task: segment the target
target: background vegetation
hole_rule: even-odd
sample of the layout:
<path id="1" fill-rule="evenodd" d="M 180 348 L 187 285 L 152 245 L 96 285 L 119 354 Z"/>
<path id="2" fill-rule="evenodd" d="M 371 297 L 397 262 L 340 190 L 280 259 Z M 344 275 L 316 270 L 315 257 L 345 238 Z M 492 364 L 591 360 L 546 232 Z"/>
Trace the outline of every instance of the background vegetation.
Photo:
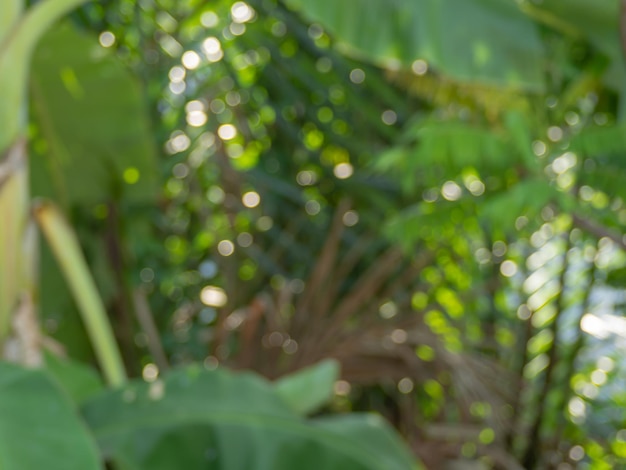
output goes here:
<path id="1" fill-rule="evenodd" d="M 39 371 L 0 363 L 0 436 L 0 448 L 9 468 L 39 468 L 57 455 L 58 468 L 100 468 L 104 461 L 113 468 L 474 468 L 521 469 L 626 468 L 626 434 L 623 379 L 625 250 L 625 75 L 619 1 L 396 0 L 288 1 L 110 0 L 85 4 L 47 32 L 33 52 L 15 47 L 26 24 L 49 4 L 72 6 L 78 2 L 51 0 L 33 3 L 19 21 L 0 23 L 0 79 L 9 84 L 3 103 L 13 103 L 27 85 L 29 99 L 4 108 L 0 122 L 27 122 L 0 135 L 0 265 L 0 333 L 7 360 L 44 367 Z M 35 214 L 49 242 L 42 243 L 38 279 L 14 274 L 28 264 L 17 256 L 30 233 L 25 192 L 11 161 L 28 139 L 31 195 L 51 201 L 36 204 Z M 77 234 L 101 300 L 79 297 L 91 291 L 68 233 L 56 213 L 63 213 Z M 108 315 L 120 353 L 107 338 L 101 310 Z M 30 79 L 17 72 L 15 57 L 30 65 Z M 110 387 L 106 389 L 92 366 L 99 368 Z"/>

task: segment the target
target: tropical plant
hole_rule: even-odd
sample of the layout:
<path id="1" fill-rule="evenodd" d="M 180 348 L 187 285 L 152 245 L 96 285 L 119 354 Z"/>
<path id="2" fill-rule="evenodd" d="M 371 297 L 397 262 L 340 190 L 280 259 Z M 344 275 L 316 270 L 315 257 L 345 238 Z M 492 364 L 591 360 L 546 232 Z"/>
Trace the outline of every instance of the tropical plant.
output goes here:
<path id="1" fill-rule="evenodd" d="M 235 431 L 251 450 L 261 443 L 268 453 L 252 453 L 260 466 L 289 468 L 292 448 L 337 468 L 410 468 L 412 462 L 387 428 L 362 417 L 303 418 L 310 412 L 378 411 L 400 431 L 427 468 L 479 465 L 488 468 L 618 468 L 626 457 L 619 356 L 609 331 L 618 332 L 623 290 L 623 136 L 621 88 L 624 74 L 618 30 L 618 2 L 496 2 L 492 0 L 303 2 L 299 1 L 110 1 L 86 6 L 47 36 L 32 58 L 30 131 L 33 193 L 56 201 L 74 226 L 105 307 L 101 307 L 68 229 L 48 202 L 35 206 L 45 232 L 66 268 L 78 299 L 86 292 L 87 312 L 109 312 L 127 373 L 144 377 L 116 390 L 104 390 L 94 372 L 46 353 L 44 374 L 5 366 L 17 389 L 5 385 L 7 426 L 21 419 L 19 398 L 37 384 L 52 390 L 49 395 L 68 430 L 84 462 L 107 461 L 121 468 L 177 467 L 186 455 L 185 466 L 249 467 L 250 454 L 238 453 L 227 439 Z M 53 335 L 73 358 L 92 363 L 92 348 L 49 250 L 42 248 L 41 318 L 45 335 L 32 335 L 34 322 L 16 322 L 17 344 L 37 357 Z M 118 360 L 109 360 L 112 342 L 92 334 L 95 353 L 109 382 L 124 382 Z M 15 261 L 18 224 L 2 226 L 0 259 Z M 15 289 L 12 267 L 0 277 L 0 306 Z M 225 371 L 223 367 L 253 370 L 279 382 L 274 386 L 256 376 Z M 0 185 L 1 216 L 17 213 Z M 77 419 L 65 394 L 78 403 L 89 430 Z M 355 432 L 382 460 L 344 436 Z M 337 360 L 295 375 L 290 374 L 328 357 Z M 102 315 L 84 315 L 87 325 L 104 324 Z M 15 459 L 39 458 L 16 451 Z M 100 32 L 98 45 L 89 31 Z"/>
<path id="2" fill-rule="evenodd" d="M 304 417 L 330 398 L 338 369 L 334 363 L 325 363 L 271 385 L 255 376 L 194 368 L 176 371 L 160 380 L 156 366 L 144 368 L 144 381 L 125 385 L 125 373 L 100 297 L 73 232 L 51 202 L 40 202 L 32 210 L 54 253 L 82 315 L 100 366 L 113 390 L 103 390 L 96 376 L 82 366 L 47 356 L 44 371 L 29 370 L 6 363 L 0 364 L 0 415 L 4 466 L 8 468 L 101 468 L 105 459 L 120 468 L 166 468 L 210 465 L 214 468 L 292 468 L 303 461 L 312 468 L 415 468 L 414 460 L 383 420 L 370 415 L 353 415 L 305 422 Z M 53 30 L 35 56 L 32 91 L 40 141 L 38 153 L 52 169 L 34 167 L 37 193 L 57 195 L 67 208 L 107 202 L 112 209 L 121 202 L 150 197 L 150 140 L 146 140 L 141 104 L 132 92 L 133 83 L 126 71 L 66 25 Z M 9 359 L 41 367 L 44 357 L 35 309 L 34 240 L 24 227 L 30 223 L 24 132 L 17 117 L 25 110 L 27 71 L 36 40 L 50 22 L 79 2 L 49 1 L 31 7 L 22 15 L 20 2 L 12 2 L 2 40 L 0 78 L 7 86 L 7 104 L 2 111 L 4 157 L 2 163 L 1 214 L 4 219 L 2 243 L 2 342 Z M 119 87 L 115 101 L 93 92 L 111 86 Z M 22 274 L 23 254 L 31 266 Z M 77 412 L 78 405 L 89 427 L 85 426 Z M 248 449 L 240 452 L 241 439 Z M 92 160 L 85 164 L 85 152 Z"/>
<path id="3" fill-rule="evenodd" d="M 466 284 L 479 304 L 450 302 L 462 292 L 458 274 L 444 270 L 442 278 L 458 285 L 434 287 L 430 293 L 448 319 L 431 310 L 433 326 L 449 338 L 445 324 L 459 325 L 464 334 L 464 350 L 483 350 L 516 375 L 513 387 L 524 392 L 503 408 L 508 415 L 482 443 L 492 443 L 478 453 L 489 455 L 493 465 L 509 468 L 520 465 L 501 457 L 515 454 L 525 468 L 545 468 L 583 461 L 607 469 L 623 464 L 620 432 L 624 417 L 608 420 L 613 424 L 598 433 L 602 405 L 593 403 L 609 372 L 620 366 L 607 350 L 586 357 L 580 353 L 593 336 L 602 336 L 597 326 L 600 299 L 613 305 L 621 294 L 604 286 L 605 273 L 619 267 L 623 261 L 623 192 L 615 183 L 623 164 L 623 118 L 621 94 L 624 72 L 617 1 L 591 5 L 574 2 L 499 4 L 478 0 L 465 2 L 367 2 L 365 17 L 348 14 L 365 6 L 360 2 L 287 2 L 311 20 L 319 22 L 334 34 L 343 50 L 388 68 L 394 80 L 434 105 L 435 113 L 418 118 L 405 127 L 401 141 L 376 163 L 381 170 L 396 173 L 403 189 L 422 200 L 391 221 L 389 235 L 409 246 L 449 239 L 451 251 L 468 261 L 468 247 L 476 260 L 465 268 L 478 282 Z M 468 410 L 473 417 L 484 416 L 484 406 L 478 400 Z M 459 451 L 469 452 L 466 437 L 461 438 Z M 487 416 L 498 412 L 491 402 Z M 456 20 L 476 27 L 454 25 Z M 371 36 L 373 29 L 384 33 Z"/>

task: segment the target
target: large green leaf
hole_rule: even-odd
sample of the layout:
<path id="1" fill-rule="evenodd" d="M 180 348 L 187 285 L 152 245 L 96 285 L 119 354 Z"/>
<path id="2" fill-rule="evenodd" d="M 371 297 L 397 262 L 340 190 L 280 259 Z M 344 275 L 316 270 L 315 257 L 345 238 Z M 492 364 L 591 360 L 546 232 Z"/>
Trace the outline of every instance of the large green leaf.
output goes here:
<path id="1" fill-rule="evenodd" d="M 536 217 L 547 204 L 563 200 L 562 193 L 543 178 L 529 178 L 518 183 L 503 192 L 488 195 L 487 199 L 478 207 L 478 215 L 480 219 L 488 223 L 493 230 L 500 230 L 506 233 L 514 230 L 516 219 L 521 216 L 531 218 Z"/>
<path id="2" fill-rule="evenodd" d="M 103 394 L 89 401 L 84 408 L 84 415 L 91 426 L 104 453 L 126 469 L 170 469 L 183 468 L 191 470 L 198 468 L 274 470 L 309 469 L 409 469 L 417 467 L 414 460 L 395 433 L 381 419 L 371 415 L 352 415 L 331 420 L 306 420 L 295 414 L 266 380 L 249 373 L 235 373 L 225 370 L 208 371 L 194 367 L 175 371 L 162 380 L 151 383 L 135 382 L 123 389 Z"/>
<path id="3" fill-rule="evenodd" d="M 101 469 L 96 446 L 69 399 L 42 371 L 28 370 L 8 363 L 0 363 L 0 469 L 5 470 L 34 470 L 47 469 L 51 470 L 82 469 Z"/>
<path id="4" fill-rule="evenodd" d="M 586 37 L 597 48 L 603 52 L 611 59 L 609 68 L 605 76 L 606 84 L 618 90 L 622 91 L 626 77 L 619 31 L 620 5 L 619 0 L 603 0 L 592 2 L 585 0 L 545 0 L 539 4 L 531 6 L 530 1 L 525 5 L 530 15 L 545 23 L 565 32 Z"/>
<path id="5" fill-rule="evenodd" d="M 407 468 L 399 465 L 403 462 L 398 457 L 406 455 L 406 450 L 403 444 L 391 430 L 380 416 L 373 414 L 363 414 L 353 413 L 345 415 L 323 417 L 310 421 L 315 428 L 328 432 L 329 436 L 350 436 L 347 440 L 341 442 L 347 453 L 348 449 L 356 455 L 363 452 L 363 449 L 369 449 L 368 455 L 363 458 L 374 457 L 372 453 L 377 454 L 371 466 L 365 468 L 377 468 L 384 469 Z M 344 467 L 320 466 L 311 468 L 342 468 Z M 409 465 L 409 456 L 404 461 Z"/>
<path id="6" fill-rule="evenodd" d="M 45 2 L 40 2 L 23 11 L 24 6 L 22 0 L 3 0 L 2 5 L 2 13 L 0 20 L 0 104 L 0 154 L 3 154 L 14 141 L 23 134 L 25 121 L 23 117 L 28 71 L 33 50 L 38 42 L 51 25 L 85 0 L 49 0 Z"/>
<path id="7" fill-rule="evenodd" d="M 103 381 L 95 370 L 84 364 L 70 359 L 63 359 L 46 352 L 45 359 L 46 368 L 50 373 L 62 386 L 65 391 L 76 404 L 80 403 L 89 397 L 101 391 L 104 387 Z"/>
<path id="8" fill-rule="evenodd" d="M 37 195 L 53 196 L 67 203 L 92 204 L 119 197 L 136 202 L 153 198 L 157 189 L 155 150 L 140 87 L 132 75 L 106 50 L 100 46 L 95 38 L 82 34 L 66 24 L 52 30 L 44 37 L 33 58 L 31 85 L 32 108 L 43 142 L 33 146 L 38 150 L 32 159 L 34 191 Z"/>
<path id="9" fill-rule="evenodd" d="M 335 383 L 339 377 L 339 365 L 337 361 L 328 359 L 312 366 L 283 377 L 275 382 L 274 386 L 276 391 L 295 412 L 299 414 L 305 415 L 316 410 L 328 402 L 332 397 Z"/>
<path id="10" fill-rule="evenodd" d="M 326 26 L 349 51 L 378 64 L 395 67 L 399 64 L 407 67 L 417 59 L 422 59 L 446 75 L 458 80 L 482 82 L 486 84 L 517 87 L 537 91 L 543 90 L 543 63 L 545 52 L 534 22 L 519 9 L 514 1 L 488 0 L 320 0 L 313 2 L 289 0 L 288 5 L 303 12 L 305 16 Z"/>

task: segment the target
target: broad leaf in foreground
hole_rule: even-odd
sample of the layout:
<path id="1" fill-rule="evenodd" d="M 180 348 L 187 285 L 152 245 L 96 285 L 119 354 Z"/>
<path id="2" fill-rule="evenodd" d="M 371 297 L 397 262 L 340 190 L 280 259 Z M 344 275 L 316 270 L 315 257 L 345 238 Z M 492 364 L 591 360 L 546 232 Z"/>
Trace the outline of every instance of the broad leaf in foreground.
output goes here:
<path id="1" fill-rule="evenodd" d="M 203 468 L 222 469 L 289 470 L 294 469 L 373 469 L 387 470 L 414 469 L 417 465 L 399 438 L 381 418 L 371 415 L 350 415 L 333 419 L 307 420 L 295 414 L 266 380 L 249 373 L 235 373 L 225 370 L 207 371 L 197 367 L 174 371 L 165 378 L 151 383 L 135 382 L 121 390 L 105 393 L 88 402 L 83 411 L 105 455 L 127 469 L 167 469 L 184 468 L 190 470 Z"/>
<path id="2" fill-rule="evenodd" d="M 294 411 L 299 414 L 305 415 L 315 411 L 328 402 L 332 397 L 335 383 L 339 377 L 339 365 L 337 361 L 329 359 L 312 366 L 298 371 L 282 378 L 275 382 L 274 386 L 276 391 L 290 407 Z"/>
<path id="3" fill-rule="evenodd" d="M 71 468 L 87 470 L 102 468 L 95 443 L 68 397 L 56 387 L 44 372 L 26 369 L 7 363 L 0 363 L 0 467 L 4 470 L 65 470 Z"/>
<path id="4" fill-rule="evenodd" d="M 45 356 L 46 370 L 56 379 L 73 401 L 78 404 L 87 398 L 94 395 L 99 392 L 104 388 L 104 384 L 97 371 L 87 365 L 71 359 L 60 358 L 48 352 Z"/>

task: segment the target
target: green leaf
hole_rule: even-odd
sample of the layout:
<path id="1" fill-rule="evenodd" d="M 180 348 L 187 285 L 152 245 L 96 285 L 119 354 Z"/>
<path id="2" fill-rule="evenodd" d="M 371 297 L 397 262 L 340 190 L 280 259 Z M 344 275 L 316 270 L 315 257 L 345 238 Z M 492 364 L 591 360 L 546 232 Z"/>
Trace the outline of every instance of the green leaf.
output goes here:
<path id="1" fill-rule="evenodd" d="M 579 155 L 581 159 L 585 161 L 585 166 L 579 173 L 578 184 L 583 185 L 588 185 L 611 196 L 626 197 L 626 188 L 623 183 L 623 174 L 626 167 L 626 161 L 623 156 L 626 151 L 626 127 L 622 125 L 613 125 L 609 126 L 595 126 L 584 129 L 572 139 L 571 150 Z"/>
<path id="2" fill-rule="evenodd" d="M 404 192 L 408 194 L 419 194 L 425 189 L 425 185 L 432 185 L 434 181 L 441 181 L 456 178 L 466 170 L 474 171 L 483 178 L 500 174 L 524 159 L 521 153 L 527 149 L 510 149 L 519 137 L 500 129 L 491 129 L 484 125 L 471 124 L 457 120 L 444 120 L 432 118 L 423 120 L 405 131 L 403 137 L 406 142 L 403 146 L 395 146 L 379 155 L 375 165 L 375 170 L 392 174 L 400 180 Z"/>
<path id="3" fill-rule="evenodd" d="M 26 12 L 22 14 L 23 2 L 14 0 L 3 1 L 2 19 L 0 19 L 0 99 L 2 105 L 0 109 L 0 154 L 4 153 L 8 146 L 19 136 L 25 123 L 22 118 L 27 82 L 28 71 L 33 50 L 38 42 L 51 25 L 85 0 L 48 0 L 30 7 Z"/>
<path id="4" fill-rule="evenodd" d="M 287 5 L 300 11 L 309 19 L 325 25 L 349 52 L 384 66 L 409 66 L 417 59 L 426 60 L 432 67 L 457 80 L 482 82 L 490 85 L 515 87 L 536 91 L 544 90 L 543 63 L 545 52 L 536 25 L 513 2 L 494 0 L 372 0 L 318 0 L 314 2 L 299 0 L 289 0 Z"/>
<path id="5" fill-rule="evenodd" d="M 339 377 L 339 365 L 337 361 L 329 359 L 307 368 L 298 371 L 282 378 L 275 382 L 274 386 L 277 393 L 289 406 L 292 410 L 301 415 L 305 415 L 315 411 L 328 402 L 333 395 L 334 385 Z"/>
<path id="6" fill-rule="evenodd" d="M 415 469 L 414 460 L 397 436 L 382 419 L 365 416 L 350 416 L 345 424 L 340 417 L 335 425 L 324 420 L 306 420 L 293 412 L 269 382 L 251 373 L 235 373 L 225 370 L 206 371 L 196 366 L 183 370 L 174 371 L 163 379 L 150 383 L 136 381 L 120 390 L 105 393 L 87 402 L 83 410 L 85 418 L 92 428 L 104 453 L 126 469 L 166 469 L 183 468 L 192 470 L 197 468 L 275 470 L 334 468 L 341 469 Z M 175 459 L 182 447 L 182 461 Z"/>
<path id="7" fill-rule="evenodd" d="M 547 204 L 551 202 L 561 201 L 561 193 L 544 179 L 538 178 L 532 178 L 519 182 L 504 192 L 491 195 L 479 206 L 478 213 L 480 218 L 489 222 L 491 227 L 506 232 L 514 230 L 515 222 L 518 217 L 523 216 L 530 218 L 536 217 Z"/>
<path id="8" fill-rule="evenodd" d="M 51 196 L 66 203 L 77 204 L 93 204 L 112 199 L 124 198 L 133 202 L 149 201 L 155 197 L 157 189 L 157 174 L 155 150 L 140 86 L 131 74 L 92 37 L 79 33 L 66 24 L 48 33 L 35 53 L 32 67 L 31 90 L 33 113 L 45 142 L 40 152 L 32 157 L 34 191 L 36 195 Z"/>
<path id="9" fill-rule="evenodd" d="M 400 468 L 398 456 L 405 456 L 408 464 L 410 457 L 406 454 L 407 450 L 397 435 L 385 422 L 379 415 L 371 414 L 361 414 L 353 413 L 348 415 L 318 418 L 312 421 L 314 427 L 328 431 L 330 434 L 350 436 L 350 443 L 346 442 L 346 446 L 350 445 L 355 454 L 361 452 L 364 448 L 375 449 L 380 452 L 377 456 L 376 468 L 387 469 Z M 317 468 L 343 468 L 341 467 L 327 467 L 321 466 Z M 422 467 L 414 463 L 413 469 Z"/>
<path id="10" fill-rule="evenodd" d="M 626 285 L 626 267 L 618 268 L 613 270 L 608 273 L 606 281 L 607 285 L 619 288 L 624 288 Z"/>
<path id="11" fill-rule="evenodd" d="M 406 250 L 414 249 L 414 243 L 419 240 L 430 239 L 436 239 L 453 234 L 458 228 L 459 221 L 465 220 L 466 225 L 471 218 L 466 214 L 474 214 L 476 202 L 469 198 L 462 198 L 461 200 L 452 202 L 442 201 L 435 203 L 422 202 L 409 206 L 388 220 L 384 228 L 385 234 L 391 239 L 402 244 Z"/>
<path id="12" fill-rule="evenodd" d="M 8 363 L 0 363 L 0 459 L 2 470 L 64 470 L 71 468 L 88 470 L 101 468 L 95 443 L 79 418 L 68 397 L 41 371 L 29 370 Z"/>
<path id="13" fill-rule="evenodd" d="M 611 197 L 617 197 L 626 198 L 626 188 L 624 184 L 624 170 L 623 165 L 616 165 L 611 159 L 607 159 L 599 165 L 602 165 L 591 170 L 582 172 L 579 179 L 580 185 L 586 185 L 603 192 Z M 621 155 L 619 158 L 623 158 Z"/>
<path id="14" fill-rule="evenodd" d="M 485 171 L 507 169 L 517 157 L 515 153 L 507 155 L 508 159 L 503 157 L 507 152 L 507 136 L 482 126 L 477 126 L 457 121 L 446 121 L 432 120 L 424 123 L 416 133 L 419 144 L 415 164 L 421 167 L 444 165 L 452 170 L 453 174 L 471 166 Z"/>
<path id="15" fill-rule="evenodd" d="M 523 114 L 515 111 L 510 111 L 506 114 L 505 123 L 511 137 L 512 144 L 521 156 L 524 163 L 527 169 L 537 174 L 541 172 L 541 166 L 534 153 L 531 146 L 532 138 L 532 133 L 530 128 L 530 124 Z M 504 160 L 509 161 L 509 159 Z"/>
<path id="16" fill-rule="evenodd" d="M 524 8 L 533 18 L 566 33 L 575 34 L 588 38 L 593 45 L 607 55 L 610 59 L 610 67 L 605 76 L 605 83 L 617 90 L 622 90 L 626 77 L 619 33 L 620 4 L 619 0 L 607 0 L 596 2 L 590 2 L 586 0 L 546 0 L 536 5 L 526 2 Z"/>
<path id="17" fill-rule="evenodd" d="M 578 134 L 573 137 L 571 143 L 572 151 L 584 153 L 584 157 L 595 157 L 610 154 L 619 154 L 621 159 L 623 153 L 626 152 L 626 126 L 622 125 L 611 125 L 609 126 L 590 126 L 585 128 Z"/>
<path id="18" fill-rule="evenodd" d="M 104 386 L 102 380 L 96 371 L 92 368 L 79 362 L 69 359 L 62 359 L 50 353 L 46 353 L 45 358 L 45 362 L 46 368 L 54 378 L 58 381 L 74 402 L 78 404 L 102 390 Z"/>

